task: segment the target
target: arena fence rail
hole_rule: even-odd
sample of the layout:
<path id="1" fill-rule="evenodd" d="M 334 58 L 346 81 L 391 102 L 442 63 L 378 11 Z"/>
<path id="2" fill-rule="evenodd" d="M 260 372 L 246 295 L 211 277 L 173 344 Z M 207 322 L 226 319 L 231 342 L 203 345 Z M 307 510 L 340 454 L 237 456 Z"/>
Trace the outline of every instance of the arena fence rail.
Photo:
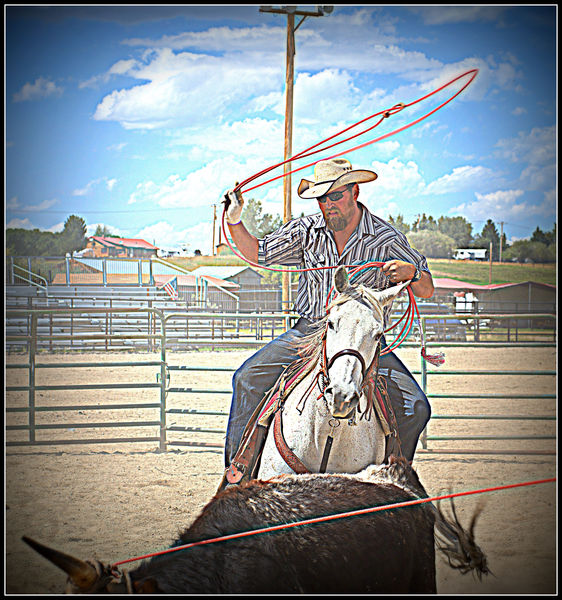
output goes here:
<path id="1" fill-rule="evenodd" d="M 144 314 L 151 324 L 150 331 L 124 334 L 112 333 L 82 333 L 74 331 L 72 335 L 55 336 L 37 330 L 39 319 L 54 310 L 34 310 L 16 309 L 30 321 L 26 335 L 12 336 L 27 345 L 29 360 L 25 363 L 5 362 L 6 370 L 27 370 L 28 376 L 27 385 L 6 385 L 7 398 L 6 413 L 24 415 L 28 419 L 6 424 L 6 431 L 12 438 L 16 431 L 28 433 L 25 439 L 6 439 L 6 446 L 111 443 L 132 442 L 157 442 L 160 450 L 164 451 L 173 446 L 194 446 L 223 449 L 227 413 L 223 410 L 196 409 L 172 400 L 176 394 L 193 394 L 229 397 L 232 389 L 201 389 L 171 384 L 172 373 L 191 372 L 232 373 L 234 369 L 220 366 L 206 367 L 172 364 L 167 355 L 169 331 L 174 330 L 173 321 L 186 318 L 185 313 L 166 314 L 155 308 L 100 308 L 87 310 L 103 314 L 108 318 L 114 318 L 121 313 Z M 38 349 L 40 340 L 52 338 L 83 338 L 122 343 L 139 339 L 148 341 L 148 348 L 160 348 L 160 360 L 99 362 L 66 362 L 67 353 L 55 362 L 44 362 Z M 556 394 L 532 393 L 511 393 L 491 394 L 473 390 L 456 394 L 441 394 L 428 392 L 428 378 L 436 376 L 466 377 L 556 377 L 556 370 L 452 370 L 445 368 L 429 369 L 422 358 L 420 370 L 412 373 L 420 376 L 422 388 L 432 402 L 442 399 L 464 400 L 470 403 L 483 400 L 495 408 L 503 400 L 533 402 L 539 400 L 556 400 Z M 464 454 L 554 454 L 548 443 L 546 448 L 521 448 L 511 445 L 506 448 L 486 448 L 479 442 L 529 440 L 534 444 L 540 440 L 554 440 L 557 436 L 548 434 L 436 435 L 426 430 L 422 435 L 420 452 L 435 454 L 445 453 Z M 84 369 L 86 381 L 90 369 L 142 369 L 153 368 L 151 380 L 143 381 L 135 374 L 132 382 L 90 383 L 62 382 L 56 385 L 40 385 L 36 373 L 50 369 Z M 434 410 L 430 422 L 475 420 L 477 430 L 483 422 L 536 421 L 556 421 L 554 414 L 517 414 L 511 408 L 497 414 L 482 413 L 440 414 Z M 155 418 L 126 421 L 114 418 L 110 420 L 61 422 L 62 415 L 69 411 L 82 414 L 119 414 L 119 410 L 152 410 Z M 556 343 L 534 342 L 448 342 L 430 341 L 426 344 L 438 347 L 534 348 L 555 347 Z M 52 404 L 51 397 L 60 391 L 77 391 L 83 396 L 93 390 L 105 391 L 104 400 L 89 403 L 82 397 L 79 403 Z M 153 390 L 156 397 L 152 402 L 112 402 L 107 390 Z M 182 415 L 223 418 L 216 427 L 185 426 L 167 421 Z M 95 432 L 105 431 L 103 436 L 83 438 L 65 435 L 45 439 L 37 434 L 43 430 L 65 432 L 91 428 Z M 154 435 L 109 437 L 105 428 L 132 428 L 150 428 Z M 268 340 L 222 340 L 223 345 L 261 346 Z M 286 314 L 252 316 L 258 320 L 276 318 L 287 328 L 294 316 Z M 41 423 L 37 416 L 47 412 L 58 414 L 55 423 Z M 552 314 L 518 315 L 518 318 L 556 319 Z M 464 441 L 466 447 L 439 446 L 443 442 Z M 420 315 L 422 329 L 436 315 Z M 222 317 L 232 319 L 249 319 L 247 314 L 229 314 Z M 201 440 L 200 434 L 220 436 L 216 441 Z M 486 319 L 488 315 L 464 315 L 468 319 Z M 439 315 L 440 319 L 457 319 L 458 315 Z M 511 319 L 513 315 L 494 315 L 494 319 Z M 45 405 L 37 402 L 42 396 L 51 399 Z M 210 340 L 211 345 L 221 347 L 221 340 Z M 420 347 L 414 342 L 405 342 L 404 347 Z M 73 309 L 71 313 L 83 313 L 85 309 Z M 17 395 L 18 401 L 9 400 Z"/>

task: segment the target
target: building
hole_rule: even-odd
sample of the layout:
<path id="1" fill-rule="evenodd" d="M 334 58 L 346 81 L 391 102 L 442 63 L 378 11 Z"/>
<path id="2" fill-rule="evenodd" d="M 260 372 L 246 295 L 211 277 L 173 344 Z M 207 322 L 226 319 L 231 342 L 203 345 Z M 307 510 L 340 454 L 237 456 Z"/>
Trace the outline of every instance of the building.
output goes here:
<path id="1" fill-rule="evenodd" d="M 94 236 L 88 238 L 88 242 L 85 251 L 80 254 L 86 256 L 100 258 L 110 257 L 115 258 L 145 258 L 156 257 L 159 248 L 141 239 L 116 238 L 112 237 Z"/>
<path id="2" fill-rule="evenodd" d="M 243 287 L 252 288 L 260 286 L 263 276 L 251 267 L 245 266 L 202 266 L 191 271 L 191 274 L 199 277 L 204 276 L 208 276 L 235 283 Z"/>
<path id="3" fill-rule="evenodd" d="M 277 312 L 281 310 L 282 304 L 280 285 L 274 285 L 268 286 L 262 284 L 263 276 L 254 269 L 248 266 L 202 266 L 195 269 L 190 273 L 198 277 L 214 277 L 224 281 L 238 284 L 241 288 L 236 292 L 239 297 L 239 312 Z"/>
<path id="4" fill-rule="evenodd" d="M 475 248 L 465 249 L 458 248 L 455 251 L 453 258 L 457 260 L 486 260 L 487 258 L 486 254 L 488 249 L 479 249 Z"/>
<path id="5" fill-rule="evenodd" d="M 549 284 L 528 281 L 519 283 L 494 284 L 485 286 L 486 290 L 479 293 L 479 308 L 481 312 L 496 313 L 543 313 L 556 314 L 556 286 Z"/>

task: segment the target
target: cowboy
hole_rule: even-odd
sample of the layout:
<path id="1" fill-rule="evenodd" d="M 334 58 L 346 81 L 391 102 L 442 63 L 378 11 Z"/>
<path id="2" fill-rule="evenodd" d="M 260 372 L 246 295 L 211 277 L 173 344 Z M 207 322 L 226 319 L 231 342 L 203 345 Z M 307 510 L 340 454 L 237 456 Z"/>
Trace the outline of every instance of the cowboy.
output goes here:
<path id="1" fill-rule="evenodd" d="M 313 181 L 302 179 L 297 192 L 302 199 L 317 199 L 320 213 L 291 220 L 276 231 L 259 240 L 248 232 L 241 219 L 243 204 L 242 193 L 231 190 L 225 195 L 226 219 L 232 238 L 240 252 L 252 263 L 267 265 L 273 264 L 301 268 L 358 264 L 370 261 L 385 262 L 381 269 L 362 269 L 354 281 L 375 289 L 382 289 L 411 280 L 411 289 L 417 297 L 430 298 L 434 291 L 433 281 L 425 258 L 409 244 L 404 234 L 373 214 L 359 200 L 359 185 L 376 180 L 377 173 L 367 170 L 353 170 L 351 163 L 343 157 L 316 162 Z M 332 285 L 333 269 L 300 272 L 295 308 L 300 317 L 293 327 L 251 356 L 235 373 L 233 379 L 233 394 L 226 436 L 225 461 L 228 467 L 237 450 L 244 429 L 254 410 L 264 395 L 275 383 L 284 369 L 298 357 L 298 340 L 307 334 L 315 321 L 325 316 L 326 299 Z M 409 371 L 391 351 L 380 356 L 379 372 L 385 379 L 397 425 L 403 457 L 412 461 L 419 437 L 430 417 L 431 411 L 427 398 Z M 389 323 L 390 305 L 385 308 L 385 327 Z M 383 335 L 381 349 L 387 348 Z"/>

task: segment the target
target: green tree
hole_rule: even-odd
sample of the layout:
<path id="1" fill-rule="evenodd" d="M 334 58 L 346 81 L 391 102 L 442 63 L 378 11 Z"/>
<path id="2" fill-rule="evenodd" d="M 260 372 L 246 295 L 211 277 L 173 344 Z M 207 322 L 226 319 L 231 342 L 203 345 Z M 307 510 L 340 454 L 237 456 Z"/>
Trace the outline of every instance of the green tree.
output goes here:
<path id="1" fill-rule="evenodd" d="M 423 215 L 419 216 L 416 222 L 412 226 L 411 230 L 414 231 L 428 230 L 435 231 L 438 229 L 438 225 L 432 216 L 427 217 L 424 212 Z"/>
<path id="2" fill-rule="evenodd" d="M 267 213 L 262 213 L 263 209 L 260 201 L 250 198 L 245 203 L 242 215 L 242 219 L 249 232 L 259 238 L 263 237 L 267 234 L 279 228 L 283 223 L 281 216 L 274 216 Z"/>
<path id="3" fill-rule="evenodd" d="M 544 232 L 537 226 L 531 237 L 531 242 L 539 242 L 544 244 L 547 246 L 556 243 L 556 224 L 554 224 L 552 231 L 548 232 Z"/>
<path id="4" fill-rule="evenodd" d="M 550 244 L 548 245 L 541 242 L 534 241 L 530 240 L 517 240 L 505 251 L 503 257 L 508 261 L 543 263 L 551 263 L 556 262 L 556 244 Z"/>
<path id="5" fill-rule="evenodd" d="M 388 218 L 388 223 L 395 227 L 398 230 L 405 234 L 406 234 L 410 231 L 410 227 L 404 220 L 404 216 L 399 213 L 395 220 L 391 214 Z"/>
<path id="6" fill-rule="evenodd" d="M 48 255 L 55 256 L 59 254 L 58 234 L 37 229 L 30 230 L 19 228 L 6 230 L 6 243 L 7 253 L 16 256 L 44 256 Z"/>
<path id="7" fill-rule="evenodd" d="M 441 216 L 438 220 L 438 230 L 442 233 L 452 238 L 455 242 L 457 248 L 468 248 L 473 239 L 472 232 L 472 224 L 463 217 L 459 216 L 455 217 L 445 217 Z"/>
<path id="8" fill-rule="evenodd" d="M 107 237 L 113 237 L 117 238 L 122 237 L 111 232 L 109 228 L 105 225 L 98 224 L 94 233 L 94 236 Z"/>
<path id="9" fill-rule="evenodd" d="M 64 254 L 84 249 L 87 243 L 86 234 L 87 229 L 85 221 L 82 218 L 75 215 L 70 215 L 65 222 L 64 228 L 60 235 L 60 251 Z"/>
<path id="10" fill-rule="evenodd" d="M 490 243 L 492 243 L 492 260 L 499 260 L 500 235 L 495 225 L 491 219 L 488 219 L 481 232 L 475 239 L 471 247 L 478 248 L 484 248 L 489 249 Z"/>
<path id="11" fill-rule="evenodd" d="M 409 243 L 422 254 L 429 258 L 448 258 L 452 256 L 456 247 L 455 240 L 448 236 L 438 231 L 425 229 L 420 231 L 413 231 L 408 233 L 407 236 Z"/>

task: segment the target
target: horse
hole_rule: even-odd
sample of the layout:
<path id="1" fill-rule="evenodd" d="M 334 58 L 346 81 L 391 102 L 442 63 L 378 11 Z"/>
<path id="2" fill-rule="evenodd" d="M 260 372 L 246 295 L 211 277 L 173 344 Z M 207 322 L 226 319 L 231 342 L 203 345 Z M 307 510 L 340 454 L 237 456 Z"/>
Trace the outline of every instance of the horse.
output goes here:
<path id="1" fill-rule="evenodd" d="M 394 300 L 410 282 L 406 282 L 380 291 L 375 291 L 362 285 L 352 286 L 345 267 L 337 267 L 334 276 L 334 287 L 338 294 L 328 307 L 326 317 L 316 324 L 312 333 L 303 340 L 302 358 L 295 362 L 305 366 L 306 375 L 297 380 L 288 394 L 282 389 L 276 408 L 273 425 L 269 427 L 259 462 L 256 467 L 258 477 L 266 478 L 283 473 L 327 472 L 332 473 L 356 473 L 371 464 L 381 464 L 385 458 L 385 439 L 391 431 L 381 414 L 374 390 L 381 336 L 384 332 L 384 307 Z"/>
<path id="2" fill-rule="evenodd" d="M 453 508 L 453 518 L 428 502 L 418 503 L 419 499 L 427 500 L 427 495 L 415 472 L 406 460 L 390 457 L 389 464 L 370 466 L 357 475 L 339 474 L 281 475 L 266 481 L 255 479 L 228 487 L 215 495 L 191 525 L 183 531 L 170 548 L 146 560 L 133 570 L 123 571 L 115 564 L 81 560 L 24 536 L 23 541 L 67 573 L 67 593 L 97 594 L 101 593 L 120 594 L 145 593 L 152 594 L 349 594 L 436 593 L 435 545 L 451 565 L 462 573 L 471 572 L 479 577 L 490 572 L 486 556 L 474 540 L 474 528 L 480 509 L 475 512 L 468 531 L 461 525 Z M 369 508 L 394 505 L 412 501 L 413 505 L 370 512 Z M 260 530 L 273 528 L 267 534 Z"/>

